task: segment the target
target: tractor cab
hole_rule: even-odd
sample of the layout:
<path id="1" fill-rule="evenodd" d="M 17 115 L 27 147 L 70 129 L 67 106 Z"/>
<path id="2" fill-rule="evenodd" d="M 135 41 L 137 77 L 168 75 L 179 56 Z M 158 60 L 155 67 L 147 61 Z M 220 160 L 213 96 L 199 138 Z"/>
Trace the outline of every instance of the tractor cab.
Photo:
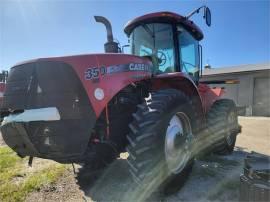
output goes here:
<path id="1" fill-rule="evenodd" d="M 202 50 L 199 41 L 203 39 L 203 33 L 193 22 L 188 19 L 190 17 L 195 13 L 199 12 L 200 8 L 204 8 L 205 11 L 204 18 L 206 18 L 206 23 L 210 26 L 211 22 L 210 18 L 211 18 L 210 10 L 206 7 L 201 7 L 186 17 L 170 12 L 161 12 L 149 14 L 139 17 L 129 22 L 124 29 L 125 33 L 130 37 L 131 45 L 131 54 L 150 58 L 154 66 L 153 74 L 158 74 L 178 72 L 182 72 L 189 76 L 197 84 L 199 80 L 200 71 L 202 64 Z"/>

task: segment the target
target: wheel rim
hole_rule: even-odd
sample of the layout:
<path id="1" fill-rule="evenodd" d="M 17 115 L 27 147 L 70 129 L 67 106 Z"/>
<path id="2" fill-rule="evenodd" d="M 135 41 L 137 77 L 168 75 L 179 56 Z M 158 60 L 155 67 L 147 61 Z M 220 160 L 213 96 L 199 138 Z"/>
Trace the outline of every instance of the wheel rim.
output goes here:
<path id="1" fill-rule="evenodd" d="M 166 161 L 168 168 L 171 173 L 176 174 L 180 173 L 184 168 L 189 160 L 191 155 L 191 151 L 190 147 L 191 147 L 192 134 L 191 127 L 189 119 L 185 114 L 181 112 L 182 113 L 178 113 L 172 117 L 170 121 L 166 131 L 165 144 L 165 153 Z"/>
<path id="2" fill-rule="evenodd" d="M 231 111 L 228 115 L 227 119 L 228 123 L 227 134 L 226 141 L 229 146 L 233 144 L 233 136 L 232 131 L 234 128 L 235 122 L 236 124 L 236 119 L 235 112 L 233 111 Z"/>

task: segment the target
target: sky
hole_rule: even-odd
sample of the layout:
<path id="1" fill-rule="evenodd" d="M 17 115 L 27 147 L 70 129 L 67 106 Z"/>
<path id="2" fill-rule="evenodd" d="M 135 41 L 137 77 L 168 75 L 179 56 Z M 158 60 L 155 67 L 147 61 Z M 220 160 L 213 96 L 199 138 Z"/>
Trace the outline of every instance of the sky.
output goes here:
<path id="1" fill-rule="evenodd" d="M 201 42 L 203 49 L 203 64 L 209 64 L 213 67 L 220 67 L 244 64 L 264 63 L 270 61 L 270 1 L 234 1 L 230 0 L 224 1 L 179 1 L 160 1 L 146 0 L 142 1 L 128 0 L 124 1 L 116 0 L 97 1 L 87 0 L 0 0 L 0 70 L 7 70 L 15 64 L 22 61 L 36 58 L 45 57 L 97 53 L 104 52 L 103 45 L 106 40 L 106 34 L 104 26 L 96 23 L 93 17 L 95 15 L 102 15 L 108 18 L 112 24 L 114 36 L 122 45 L 128 44 L 128 40 L 123 31 L 124 25 L 130 20 L 134 18 L 148 13 L 160 11 L 171 11 L 182 15 L 186 15 L 194 9 L 202 5 L 206 5 L 211 9 L 212 15 L 212 26 L 207 28 L 201 14 L 193 16 L 192 20 L 201 28 L 204 33 L 204 38 Z"/>

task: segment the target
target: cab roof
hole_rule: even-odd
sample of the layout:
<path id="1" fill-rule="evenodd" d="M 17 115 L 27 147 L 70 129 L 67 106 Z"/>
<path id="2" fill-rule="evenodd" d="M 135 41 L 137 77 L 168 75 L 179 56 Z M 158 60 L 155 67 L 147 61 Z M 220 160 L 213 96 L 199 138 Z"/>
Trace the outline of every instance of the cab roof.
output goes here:
<path id="1" fill-rule="evenodd" d="M 157 12 L 144 15 L 136 18 L 130 21 L 126 24 L 124 28 L 124 32 L 129 36 L 134 29 L 135 28 L 140 25 L 143 24 L 157 22 L 162 22 L 173 23 L 178 23 L 185 27 L 193 36 L 195 39 L 199 40 L 203 39 L 203 34 L 199 27 L 192 21 L 185 18 L 185 17 L 175 13 L 165 11 L 167 12 Z"/>

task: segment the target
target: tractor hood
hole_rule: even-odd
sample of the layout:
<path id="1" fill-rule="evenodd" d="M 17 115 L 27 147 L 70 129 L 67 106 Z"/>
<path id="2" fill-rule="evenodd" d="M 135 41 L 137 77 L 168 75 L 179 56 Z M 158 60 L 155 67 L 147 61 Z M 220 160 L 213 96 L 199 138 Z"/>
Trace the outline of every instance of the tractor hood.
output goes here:
<path id="1" fill-rule="evenodd" d="M 101 113 L 112 97 L 118 93 L 123 88 L 128 85 L 133 84 L 137 81 L 151 77 L 151 72 L 152 64 L 147 59 L 130 55 L 120 54 L 93 54 L 89 55 L 84 55 L 63 57 L 45 58 L 28 61 L 18 64 L 11 68 L 3 98 L 2 111 L 1 117 L 4 119 L 1 125 L 1 132 L 6 143 L 21 156 L 36 156 L 66 162 L 66 160 L 76 158 L 84 154 L 96 121 Z"/>
<path id="2" fill-rule="evenodd" d="M 120 90 L 131 83 L 147 78 L 151 77 L 152 73 L 152 64 L 149 59 L 132 55 L 115 53 L 106 53 L 102 54 L 94 54 L 80 55 L 60 57 L 42 58 L 31 60 L 16 64 L 15 66 L 11 68 L 10 74 L 10 78 L 14 77 L 13 71 L 19 76 L 23 74 L 27 77 L 31 78 L 32 71 L 39 75 L 38 78 L 45 85 L 46 82 L 51 84 L 51 88 L 57 88 L 62 82 L 63 88 L 68 85 L 68 80 L 67 72 L 72 71 L 68 73 L 69 74 L 76 77 L 82 84 L 94 108 L 94 110 L 97 116 L 100 114 L 102 106 L 104 105 Z M 94 95 L 94 91 L 98 88 L 104 89 L 105 98 L 99 101 Z M 4 102 L 3 108 L 14 110 L 19 110 L 15 107 L 9 106 Z M 69 70 L 59 67 L 62 65 L 55 65 L 60 63 L 68 65 L 71 69 Z"/>
<path id="3" fill-rule="evenodd" d="M 145 57 L 141 57 L 128 54 L 112 53 L 101 53 L 97 54 L 93 54 L 77 55 L 55 57 L 39 58 L 31 60 L 24 61 L 16 64 L 12 68 L 23 65 L 23 64 L 39 62 L 50 61 L 55 61 L 67 63 L 76 68 L 83 69 L 86 67 L 94 67 L 109 66 L 122 64 L 127 63 L 142 63 L 146 64 L 151 65 L 151 61 Z"/>

